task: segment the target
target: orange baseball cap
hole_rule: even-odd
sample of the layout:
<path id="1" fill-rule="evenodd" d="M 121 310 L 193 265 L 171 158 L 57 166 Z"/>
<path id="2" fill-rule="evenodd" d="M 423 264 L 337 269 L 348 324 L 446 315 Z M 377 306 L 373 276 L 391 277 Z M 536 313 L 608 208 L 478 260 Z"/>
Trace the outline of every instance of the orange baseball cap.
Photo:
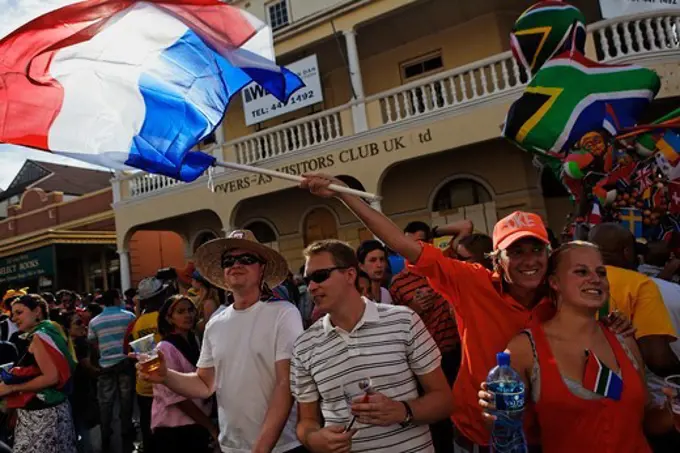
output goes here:
<path id="1" fill-rule="evenodd" d="M 549 236 L 542 220 L 537 214 L 526 212 L 516 211 L 497 222 L 494 228 L 493 235 L 493 246 L 494 250 L 503 250 L 519 239 L 530 237 L 535 238 L 546 244 L 550 244 Z"/>

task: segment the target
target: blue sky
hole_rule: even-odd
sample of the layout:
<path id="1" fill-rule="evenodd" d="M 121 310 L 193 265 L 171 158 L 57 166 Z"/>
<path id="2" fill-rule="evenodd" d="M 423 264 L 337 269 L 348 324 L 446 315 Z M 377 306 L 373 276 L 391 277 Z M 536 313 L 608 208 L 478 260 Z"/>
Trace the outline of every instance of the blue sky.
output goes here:
<path id="1" fill-rule="evenodd" d="M 0 37 L 3 37 L 18 27 L 36 17 L 70 3 L 77 3 L 73 0 L 0 0 L 0 10 L 2 14 L 0 24 Z M 68 165 L 88 167 L 88 165 L 74 160 L 60 157 L 44 152 L 8 145 L 0 145 L 0 188 L 6 188 L 26 159 L 33 159 L 61 163 Z"/>

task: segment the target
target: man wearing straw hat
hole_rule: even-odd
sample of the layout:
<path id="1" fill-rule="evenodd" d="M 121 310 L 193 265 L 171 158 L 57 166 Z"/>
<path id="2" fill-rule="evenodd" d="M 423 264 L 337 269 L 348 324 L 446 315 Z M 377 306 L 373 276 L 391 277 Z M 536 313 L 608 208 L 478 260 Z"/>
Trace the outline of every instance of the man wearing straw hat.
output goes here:
<path id="1" fill-rule="evenodd" d="M 295 434 L 296 415 L 290 390 L 290 364 L 295 340 L 304 331 L 298 308 L 286 301 L 272 301 L 271 289 L 281 283 L 288 275 L 288 266 L 282 255 L 258 242 L 251 231 L 233 231 L 228 238 L 210 241 L 199 248 L 194 256 L 197 270 L 213 285 L 231 292 L 235 302 L 207 323 L 197 373 L 183 374 L 167 369 L 163 361 L 159 370 L 149 375 L 139 373 L 142 378 L 165 385 L 175 392 L 189 398 L 208 398 L 216 391 L 220 429 L 219 441 L 222 451 L 230 453 L 253 452 L 269 452 L 278 453 L 303 451 Z"/>

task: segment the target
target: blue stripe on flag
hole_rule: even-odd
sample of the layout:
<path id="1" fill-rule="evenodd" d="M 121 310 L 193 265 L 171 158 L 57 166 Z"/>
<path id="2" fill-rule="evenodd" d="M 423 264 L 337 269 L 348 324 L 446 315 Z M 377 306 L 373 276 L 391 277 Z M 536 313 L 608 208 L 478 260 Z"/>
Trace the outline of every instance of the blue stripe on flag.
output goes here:
<path id="1" fill-rule="evenodd" d="M 205 153 L 190 150 L 211 133 L 221 122 L 230 100 L 243 88 L 254 81 L 278 98 L 285 100 L 304 85 L 298 76 L 287 70 L 270 70 L 247 68 L 237 68 L 203 42 L 196 32 L 189 30 L 170 47 L 164 51 L 156 62 L 152 62 L 139 81 L 140 91 L 146 107 L 146 116 L 140 131 L 133 139 L 129 157 L 125 164 L 153 173 L 162 174 L 184 181 L 192 181 L 200 177 L 207 168 L 214 163 L 215 158 Z"/>
<path id="2" fill-rule="evenodd" d="M 569 148 L 588 132 L 601 129 L 603 126 L 603 121 L 612 117 L 607 110 L 607 104 L 609 104 L 616 115 L 618 121 L 618 125 L 622 128 L 630 127 L 635 125 L 635 121 L 632 117 L 631 112 L 635 112 L 643 110 L 650 102 L 649 97 L 635 98 L 630 97 L 622 99 L 603 99 L 594 101 L 581 112 L 569 133 L 569 137 L 563 149 Z"/>

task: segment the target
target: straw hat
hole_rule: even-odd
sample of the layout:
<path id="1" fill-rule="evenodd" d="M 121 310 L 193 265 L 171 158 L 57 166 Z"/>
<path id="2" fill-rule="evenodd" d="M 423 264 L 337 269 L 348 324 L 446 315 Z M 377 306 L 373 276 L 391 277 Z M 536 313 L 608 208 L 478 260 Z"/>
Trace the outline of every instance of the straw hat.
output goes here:
<path id="1" fill-rule="evenodd" d="M 288 266 L 284 257 L 276 251 L 259 243 L 252 232 L 248 230 L 235 230 L 226 238 L 212 240 L 201 246 L 195 253 L 194 258 L 198 272 L 213 285 L 229 291 L 224 279 L 224 272 L 222 266 L 222 256 L 226 251 L 234 249 L 242 249 L 260 257 L 265 261 L 264 281 L 270 289 L 276 287 L 288 277 Z"/>

